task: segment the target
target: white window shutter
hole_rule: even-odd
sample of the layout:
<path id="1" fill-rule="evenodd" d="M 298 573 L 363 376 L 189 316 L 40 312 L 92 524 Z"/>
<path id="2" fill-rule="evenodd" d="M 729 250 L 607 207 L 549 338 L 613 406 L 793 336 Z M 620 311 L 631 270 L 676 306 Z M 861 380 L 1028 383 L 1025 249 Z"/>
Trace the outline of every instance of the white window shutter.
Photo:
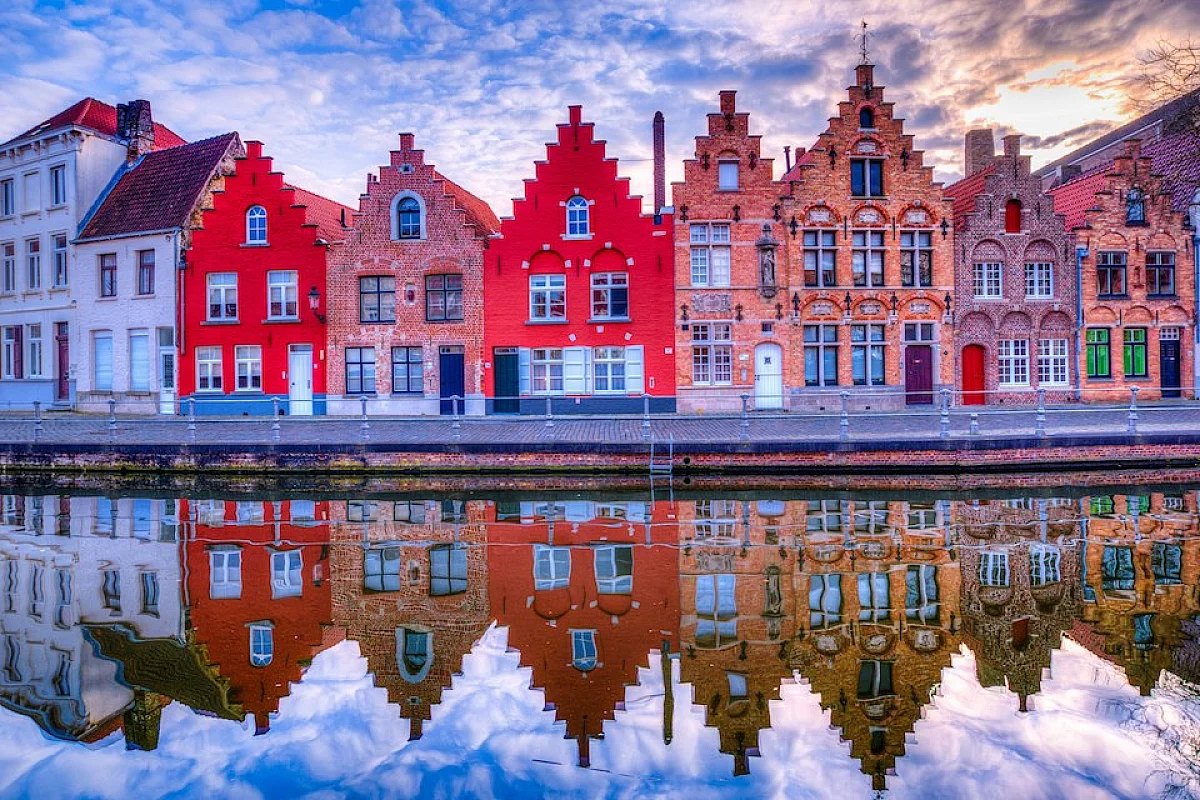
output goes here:
<path id="1" fill-rule="evenodd" d="M 564 374 L 564 387 L 566 395 L 587 395 L 587 366 L 586 362 L 588 349 L 580 347 L 565 348 L 563 352 L 564 364 L 563 368 Z"/>
<path id="2" fill-rule="evenodd" d="M 518 352 L 519 354 L 519 394 L 523 396 L 527 396 L 531 394 L 531 353 L 529 348 L 520 348 Z"/>
<path id="3" fill-rule="evenodd" d="M 628 393 L 640 395 L 644 393 L 644 346 L 631 346 L 625 348 L 626 389 Z"/>
<path id="4" fill-rule="evenodd" d="M 644 502 L 631 502 L 627 504 L 627 519 L 629 522 L 644 523 L 648 520 L 646 505 Z"/>

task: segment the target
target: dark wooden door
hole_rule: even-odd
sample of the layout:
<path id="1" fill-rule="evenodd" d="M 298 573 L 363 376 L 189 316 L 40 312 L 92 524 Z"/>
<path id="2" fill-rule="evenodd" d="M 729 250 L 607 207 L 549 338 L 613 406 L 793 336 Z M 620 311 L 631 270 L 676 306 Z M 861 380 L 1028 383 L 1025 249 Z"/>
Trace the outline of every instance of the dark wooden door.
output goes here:
<path id="1" fill-rule="evenodd" d="M 1162 390 L 1163 398 L 1180 397 L 1181 378 L 1180 363 L 1180 342 L 1176 340 L 1162 340 L 1160 344 L 1160 371 Z"/>
<path id="2" fill-rule="evenodd" d="M 57 353 L 56 380 L 55 396 L 57 400 L 64 401 L 69 398 L 69 367 L 70 363 L 69 348 L 68 323 L 58 322 L 56 326 L 56 334 L 55 334 Z"/>
<path id="3" fill-rule="evenodd" d="M 905 349 L 905 381 L 906 401 L 908 405 L 927 405 L 933 403 L 932 356 L 932 350 L 930 345 L 908 345 Z"/>
<path id="4" fill-rule="evenodd" d="M 465 390 L 465 373 L 464 368 L 465 358 L 463 352 L 441 352 L 439 365 L 440 381 L 440 414 L 452 414 L 454 410 L 454 402 L 451 398 L 458 397 L 458 410 L 462 414 Z"/>
<path id="5" fill-rule="evenodd" d="M 982 345 L 972 344 L 963 348 L 961 361 L 962 379 L 962 404 L 967 405 L 980 405 L 986 403 L 985 384 L 985 350 Z"/>
<path id="6" fill-rule="evenodd" d="M 516 351 L 502 351 L 498 349 L 494 354 L 494 396 L 493 409 L 494 413 L 519 413 L 519 357 Z"/>

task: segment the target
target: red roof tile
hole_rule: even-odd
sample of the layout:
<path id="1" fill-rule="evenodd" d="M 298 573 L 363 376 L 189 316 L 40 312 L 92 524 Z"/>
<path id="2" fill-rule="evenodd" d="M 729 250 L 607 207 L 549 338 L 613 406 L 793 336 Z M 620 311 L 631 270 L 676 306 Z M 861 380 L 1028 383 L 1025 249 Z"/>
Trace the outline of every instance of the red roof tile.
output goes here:
<path id="1" fill-rule="evenodd" d="M 454 198 L 456 205 L 465 211 L 469 221 L 482 237 L 486 237 L 499 231 L 500 223 L 498 218 L 487 203 L 443 175 L 434 172 L 438 179 L 444 181 L 447 194 Z"/>
<path id="2" fill-rule="evenodd" d="M 952 200 L 952 214 L 957 226 L 959 220 L 975 210 L 975 198 L 985 190 L 987 177 L 995 173 L 996 167 L 994 163 L 945 188 L 944 194 Z"/>
<path id="3" fill-rule="evenodd" d="M 237 133 L 228 133 L 221 136 L 150 153 L 123 172 L 86 224 L 80 236 L 81 240 L 179 228 L 186 224 L 214 171 L 232 147 L 240 145 Z"/>
<path id="4" fill-rule="evenodd" d="M 35 135 L 65 127 L 75 126 L 88 129 L 109 136 L 116 136 L 117 120 L 117 112 L 115 107 L 90 97 L 87 97 L 30 129 L 4 143 L 4 146 Z M 154 123 L 155 135 L 154 150 L 173 148 L 186 143 L 186 140 L 158 122 Z"/>
<path id="5" fill-rule="evenodd" d="M 295 191 L 295 202 L 306 207 L 306 221 L 317 226 L 318 236 L 328 242 L 341 241 L 345 235 L 344 220 L 349 224 L 353 210 L 349 207 L 294 185 L 289 184 Z"/>
<path id="6" fill-rule="evenodd" d="M 1068 231 L 1084 224 L 1085 212 L 1096 205 L 1095 194 L 1103 188 L 1105 176 L 1113 168 L 1110 163 L 1089 171 L 1065 183 L 1051 189 L 1049 193 L 1053 199 L 1055 213 L 1065 214 L 1065 223 Z"/>

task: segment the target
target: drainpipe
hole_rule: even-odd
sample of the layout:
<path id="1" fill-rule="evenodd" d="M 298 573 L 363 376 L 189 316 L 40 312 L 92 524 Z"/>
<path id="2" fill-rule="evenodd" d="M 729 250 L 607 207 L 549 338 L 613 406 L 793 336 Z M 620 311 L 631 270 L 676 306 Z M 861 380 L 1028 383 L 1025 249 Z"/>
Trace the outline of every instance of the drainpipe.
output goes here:
<path id="1" fill-rule="evenodd" d="M 1195 194 L 1188 210 L 1192 228 L 1193 282 L 1194 295 L 1193 300 L 1193 397 L 1200 397 L 1200 370 L 1196 369 L 1195 353 L 1200 349 L 1200 257 L 1197 253 L 1197 249 L 1200 245 L 1200 189 Z"/>
<path id="2" fill-rule="evenodd" d="M 1081 340 L 1086 329 L 1082 292 L 1082 282 L 1083 260 L 1088 254 L 1088 249 L 1084 246 L 1077 245 L 1075 249 L 1076 263 L 1075 277 L 1077 326 L 1075 332 L 1075 373 L 1074 377 L 1076 400 L 1082 402 L 1082 379 L 1083 349 L 1079 345 L 1083 343 Z"/>

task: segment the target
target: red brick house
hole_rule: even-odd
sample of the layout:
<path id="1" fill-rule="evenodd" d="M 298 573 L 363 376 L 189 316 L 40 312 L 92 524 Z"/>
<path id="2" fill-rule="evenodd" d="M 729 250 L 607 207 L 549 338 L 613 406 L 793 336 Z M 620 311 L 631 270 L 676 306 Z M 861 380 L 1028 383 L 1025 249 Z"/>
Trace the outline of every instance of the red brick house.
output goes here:
<path id="1" fill-rule="evenodd" d="M 601 413 L 641 411 L 643 393 L 650 395 L 652 411 L 673 411 L 675 404 L 673 221 L 671 215 L 643 215 L 641 197 L 629 195 L 629 181 L 617 176 L 617 159 L 606 157 L 605 142 L 594 138 L 594 124 L 582 122 L 581 106 L 570 106 L 568 123 L 558 125 L 556 142 L 547 145 L 547 159 L 536 163 L 535 177 L 526 181 L 525 197 L 514 200 L 513 217 L 505 219 L 485 258 L 484 286 L 485 388 L 491 413 L 544 413 L 549 402 L 556 413 Z"/>
<path id="2" fill-rule="evenodd" d="M 1056 211 L 1065 215 L 1067 226 L 1074 231 L 1080 254 L 1082 308 L 1079 323 L 1082 333 L 1078 357 L 1083 401 L 1127 400 L 1136 385 L 1142 399 L 1193 397 L 1195 322 L 1195 255 L 1184 215 L 1172 207 L 1173 197 L 1161 176 L 1153 171 L 1151 158 L 1141 152 L 1140 140 L 1128 139 L 1122 155 L 1050 190 Z"/>
<path id="3" fill-rule="evenodd" d="M 424 151 L 414 147 L 414 134 L 401 133 L 399 149 L 391 152 L 389 164 L 380 168 L 378 177 L 371 175 L 353 218 L 354 231 L 330 259 L 329 384 L 331 413 L 361 413 L 361 397 L 368 397 L 371 413 L 430 414 L 454 412 L 452 397 L 459 397 L 459 413 L 483 414 L 483 258 L 489 239 L 500 225 L 487 203 L 451 181 L 424 160 Z"/>
<path id="4" fill-rule="evenodd" d="M 1074 354 L 1077 348 L 1075 251 L 1073 239 L 1038 178 L 1030 174 L 1030 157 L 1020 154 L 1020 135 L 1005 136 L 1003 155 L 995 156 L 991 129 L 969 131 L 966 141 L 967 177 L 945 189 L 953 204 L 955 232 L 955 285 L 954 296 L 956 387 L 961 404 L 1036 402 L 1036 390 L 1043 389 L 1049 402 L 1073 400 L 1078 379 Z"/>
<path id="5" fill-rule="evenodd" d="M 272 398 L 279 399 L 281 413 L 300 416 L 325 413 L 327 362 L 325 325 L 329 299 L 326 287 L 326 261 L 329 250 L 338 246 L 346 236 L 349 208 L 284 182 L 283 174 L 273 170 L 271 158 L 264 156 L 262 142 L 246 142 L 246 157 L 235 161 L 235 171 L 225 179 L 224 191 L 213 192 L 212 207 L 204 211 L 181 273 L 180 308 L 181 318 L 179 392 L 185 413 L 191 398 L 197 414 L 272 414 Z"/>

